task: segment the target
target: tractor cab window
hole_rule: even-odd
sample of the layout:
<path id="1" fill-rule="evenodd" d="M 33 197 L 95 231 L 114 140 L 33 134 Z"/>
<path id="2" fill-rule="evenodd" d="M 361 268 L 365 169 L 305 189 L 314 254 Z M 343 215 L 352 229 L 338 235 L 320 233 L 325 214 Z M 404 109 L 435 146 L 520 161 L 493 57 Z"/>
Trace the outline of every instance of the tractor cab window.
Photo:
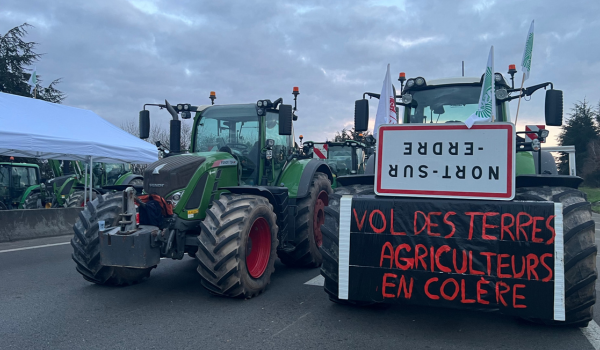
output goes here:
<path id="1" fill-rule="evenodd" d="M 35 185 L 38 184 L 38 178 L 36 169 L 32 167 L 31 167 L 29 168 L 28 169 L 29 177 L 31 185 Z"/>
<path id="2" fill-rule="evenodd" d="M 328 158 L 327 162 L 329 166 L 333 168 L 332 170 L 339 176 L 347 175 L 351 174 L 351 170 L 353 169 L 353 156 L 354 148 L 346 146 L 338 145 L 329 145 L 328 150 Z"/>
<path id="3" fill-rule="evenodd" d="M 265 126 L 266 134 L 265 139 L 274 139 L 273 156 L 272 160 L 274 167 L 274 178 L 277 178 L 283 167 L 290 153 L 293 149 L 293 139 L 291 135 L 279 135 L 279 114 L 274 112 L 267 112 L 265 119 L 266 119 L 266 128 Z"/>
<path id="4" fill-rule="evenodd" d="M 10 177 L 9 167 L 1 165 L 0 166 L 0 186 L 4 186 L 8 187 L 10 183 L 10 182 L 9 175 Z"/>
<path id="5" fill-rule="evenodd" d="M 29 172 L 27 167 L 17 167 L 13 166 L 12 171 L 13 183 L 15 187 L 28 187 L 35 184 L 35 183 L 30 177 Z"/>
<path id="6" fill-rule="evenodd" d="M 244 184 L 252 185 L 257 183 L 259 170 L 259 159 L 261 148 L 259 135 L 260 131 L 259 118 L 254 105 L 232 105 L 227 106 L 213 106 L 204 111 L 196 126 L 196 134 L 193 147 L 194 152 L 226 152 L 231 154 L 239 161 L 242 171 L 242 180 Z"/>
<path id="7" fill-rule="evenodd" d="M 411 91 L 413 102 L 411 107 L 405 107 L 404 123 L 436 123 L 463 122 L 477 110 L 481 91 L 481 86 L 444 86 L 421 90 Z M 502 116 L 501 109 L 498 105 L 496 116 Z"/>
<path id="8" fill-rule="evenodd" d="M 123 175 L 129 171 L 126 168 L 125 164 L 121 163 L 106 163 L 105 166 L 106 181 L 106 185 L 114 185 L 119 178 Z"/>
<path id="9" fill-rule="evenodd" d="M 364 173 L 365 165 L 365 158 L 364 149 L 359 147 L 356 147 L 355 149 L 356 157 L 358 165 L 357 169 L 357 173 L 361 174 Z"/>

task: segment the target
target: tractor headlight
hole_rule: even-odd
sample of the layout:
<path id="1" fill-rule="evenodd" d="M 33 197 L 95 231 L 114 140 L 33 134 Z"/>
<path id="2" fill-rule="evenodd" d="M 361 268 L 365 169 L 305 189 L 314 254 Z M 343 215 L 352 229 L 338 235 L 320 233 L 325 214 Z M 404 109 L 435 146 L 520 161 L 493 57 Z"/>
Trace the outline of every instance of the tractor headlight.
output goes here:
<path id="1" fill-rule="evenodd" d="M 182 104 L 178 104 L 177 107 L 177 109 L 181 111 L 182 109 L 183 111 L 183 105 Z"/>
<path id="2" fill-rule="evenodd" d="M 410 94 L 404 94 L 402 97 L 402 103 L 406 105 L 410 104 L 412 101 L 412 95 Z"/>
<path id="3" fill-rule="evenodd" d="M 406 87 L 409 88 L 413 86 L 414 86 L 415 82 L 415 80 L 413 79 L 408 79 L 406 83 Z"/>
<path id="4" fill-rule="evenodd" d="M 171 203 L 174 206 L 176 206 L 181 199 L 182 195 L 183 195 L 184 191 L 178 191 L 180 192 L 176 192 L 170 196 L 167 197 L 167 202 Z"/>
<path id="5" fill-rule="evenodd" d="M 262 107 L 263 103 L 262 99 L 261 101 L 260 99 L 257 103 L 258 108 L 259 107 Z"/>
<path id="6" fill-rule="evenodd" d="M 543 138 L 547 138 L 549 135 L 549 130 L 544 129 L 542 130 L 541 131 L 541 137 Z"/>
<path id="7" fill-rule="evenodd" d="M 533 151 L 539 151 L 541 149 L 541 145 L 539 140 L 538 139 L 534 139 L 533 141 L 532 139 L 532 147 Z"/>
<path id="8" fill-rule="evenodd" d="M 496 99 L 499 100 L 503 100 L 507 98 L 508 97 L 508 93 L 506 89 L 497 89 L 495 93 Z"/>
<path id="9" fill-rule="evenodd" d="M 421 86 L 425 85 L 425 79 L 421 77 L 417 77 L 415 80 L 415 84 L 419 86 Z"/>

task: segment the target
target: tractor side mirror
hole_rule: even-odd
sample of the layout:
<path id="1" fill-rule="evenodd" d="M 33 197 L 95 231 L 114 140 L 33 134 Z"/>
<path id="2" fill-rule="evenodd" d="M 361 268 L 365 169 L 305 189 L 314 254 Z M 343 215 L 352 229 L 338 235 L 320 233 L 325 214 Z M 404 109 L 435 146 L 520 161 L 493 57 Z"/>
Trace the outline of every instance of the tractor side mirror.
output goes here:
<path id="1" fill-rule="evenodd" d="M 148 110 L 143 110 L 139 112 L 139 136 L 141 139 L 145 139 L 149 138 L 150 128 L 150 114 Z"/>
<path id="2" fill-rule="evenodd" d="M 279 135 L 292 135 L 292 131 L 293 109 L 291 105 L 280 104 L 279 107 Z"/>
<path id="3" fill-rule="evenodd" d="M 545 104 L 545 121 L 546 125 L 551 126 L 562 126 L 563 110 L 563 92 L 560 90 L 556 90 L 552 89 L 546 91 Z"/>
<path id="4" fill-rule="evenodd" d="M 369 107 L 368 100 L 364 99 L 355 101 L 355 116 L 354 114 L 355 131 L 359 132 L 368 130 L 369 112 Z"/>

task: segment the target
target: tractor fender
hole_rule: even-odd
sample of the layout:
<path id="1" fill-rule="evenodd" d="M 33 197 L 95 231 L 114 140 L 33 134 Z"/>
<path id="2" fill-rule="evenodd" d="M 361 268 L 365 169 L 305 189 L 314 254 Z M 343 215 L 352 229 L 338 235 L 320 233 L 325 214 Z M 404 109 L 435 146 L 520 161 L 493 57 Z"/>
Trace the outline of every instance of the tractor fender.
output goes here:
<path id="1" fill-rule="evenodd" d="M 143 180 L 143 178 L 141 175 L 133 174 L 128 174 L 130 175 L 126 175 L 121 181 L 117 181 L 120 182 L 117 184 L 122 185 L 128 185 L 131 181 L 135 179 L 139 179 Z"/>
<path id="2" fill-rule="evenodd" d="M 37 185 L 29 186 L 24 192 L 20 199 L 19 207 L 20 209 L 24 207 L 23 206 L 28 195 L 32 192 L 39 192 L 40 190 L 40 186 L 39 184 Z"/>
<path id="3" fill-rule="evenodd" d="M 286 186 L 289 190 L 288 194 L 290 198 L 303 198 L 307 196 L 314 176 L 316 172 L 321 172 L 327 175 L 332 184 L 334 180 L 332 171 L 326 163 L 321 160 L 315 159 L 293 159 L 288 165 L 282 173 L 277 184 L 281 186 Z"/>

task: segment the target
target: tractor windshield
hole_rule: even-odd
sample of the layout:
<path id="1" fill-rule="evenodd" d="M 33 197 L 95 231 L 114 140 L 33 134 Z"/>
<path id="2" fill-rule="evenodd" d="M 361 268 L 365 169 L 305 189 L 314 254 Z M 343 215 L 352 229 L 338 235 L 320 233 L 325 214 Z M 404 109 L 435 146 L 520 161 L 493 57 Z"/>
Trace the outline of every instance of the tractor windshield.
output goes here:
<path id="1" fill-rule="evenodd" d="M 125 164 L 121 163 L 106 163 L 105 165 L 106 181 L 106 185 L 114 185 L 119 178 L 123 175 L 128 172 L 128 170 Z"/>
<path id="2" fill-rule="evenodd" d="M 202 113 L 201 119 L 197 123 L 195 139 L 192 149 L 196 152 L 226 152 L 230 153 L 239 160 L 242 166 L 242 179 L 250 179 L 256 176 L 257 178 L 260 150 L 261 148 L 259 134 L 260 130 L 259 118 L 254 105 L 230 105 L 226 106 L 212 106 Z"/>
<path id="3" fill-rule="evenodd" d="M 434 123 L 463 122 L 472 114 L 477 110 L 481 88 L 480 86 L 445 86 L 422 90 L 412 91 L 413 102 L 410 108 L 406 106 L 404 120 L 405 123 Z"/>
<path id="4" fill-rule="evenodd" d="M 338 145 L 329 145 L 328 152 L 328 156 L 327 163 L 338 176 L 341 176 L 350 174 L 354 167 L 353 164 L 353 152 L 355 152 L 354 148 L 346 146 Z"/>

